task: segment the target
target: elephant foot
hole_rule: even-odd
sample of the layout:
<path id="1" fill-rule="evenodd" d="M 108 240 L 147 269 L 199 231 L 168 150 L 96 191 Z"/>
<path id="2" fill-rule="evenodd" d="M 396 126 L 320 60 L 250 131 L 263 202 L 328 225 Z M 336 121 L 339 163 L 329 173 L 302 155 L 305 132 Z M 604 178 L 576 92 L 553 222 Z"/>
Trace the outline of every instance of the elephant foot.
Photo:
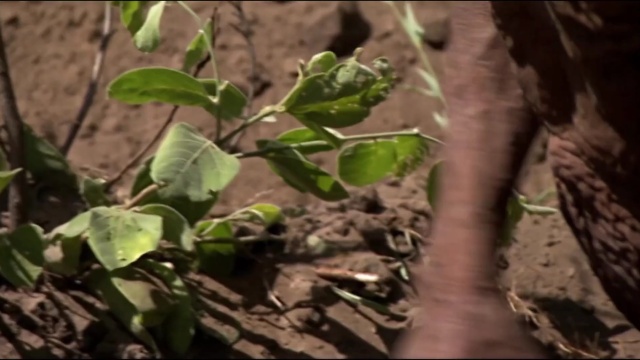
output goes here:
<path id="1" fill-rule="evenodd" d="M 408 359 L 425 358 L 452 358 L 535 359 L 550 358 L 551 354 L 536 340 L 532 337 L 525 324 L 510 310 L 506 300 L 497 287 L 493 284 L 475 288 L 472 292 L 455 290 L 443 283 L 422 278 L 420 273 L 414 278 L 422 296 L 423 309 L 425 313 L 424 320 L 409 331 L 396 343 L 392 358 Z"/>

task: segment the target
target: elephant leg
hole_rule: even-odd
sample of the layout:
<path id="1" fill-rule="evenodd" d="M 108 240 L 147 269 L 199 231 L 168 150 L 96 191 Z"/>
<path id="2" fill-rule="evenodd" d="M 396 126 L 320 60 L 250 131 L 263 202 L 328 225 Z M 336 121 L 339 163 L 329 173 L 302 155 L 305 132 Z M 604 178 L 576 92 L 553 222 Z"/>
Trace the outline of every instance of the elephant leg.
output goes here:
<path id="1" fill-rule="evenodd" d="M 563 214 L 606 292 L 618 309 L 636 328 L 640 329 L 640 191 L 637 184 L 640 173 L 640 111 L 638 107 L 638 95 L 640 91 L 640 5 L 636 2 L 610 1 L 585 1 L 577 4 L 569 2 L 551 2 L 550 7 L 562 37 L 569 64 L 565 69 L 570 75 L 577 109 L 573 113 L 572 128 L 549 139 L 549 158 L 556 181 Z"/>
<path id="2" fill-rule="evenodd" d="M 429 263 L 414 275 L 425 313 L 424 325 L 409 332 L 398 344 L 396 355 L 405 358 L 452 358 L 479 357 L 508 358 L 540 358 L 545 355 L 539 346 L 518 323 L 500 293 L 496 283 L 495 246 L 505 215 L 506 202 L 519 171 L 521 164 L 538 126 L 525 100 L 505 44 L 493 21 L 489 2 L 452 2 L 451 26 L 452 40 L 446 55 L 444 89 L 451 126 L 444 155 L 445 161 L 441 181 L 441 193 L 434 225 L 433 244 L 430 249 Z"/>

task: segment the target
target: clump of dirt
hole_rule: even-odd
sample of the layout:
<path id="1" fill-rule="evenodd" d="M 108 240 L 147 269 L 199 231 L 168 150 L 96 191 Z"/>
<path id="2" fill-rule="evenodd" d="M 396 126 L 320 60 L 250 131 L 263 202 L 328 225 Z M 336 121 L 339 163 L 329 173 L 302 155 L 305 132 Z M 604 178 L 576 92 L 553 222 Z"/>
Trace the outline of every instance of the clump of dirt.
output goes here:
<path id="1" fill-rule="evenodd" d="M 411 258 L 420 246 L 428 253 L 431 214 L 423 189 L 429 162 L 413 175 L 354 192 L 351 200 L 326 204 L 288 187 L 259 159 L 243 160 L 241 173 L 215 206 L 214 213 L 225 214 L 253 201 L 272 202 L 285 208 L 289 218 L 285 224 L 269 229 L 274 240 L 250 247 L 249 252 L 235 263 L 235 272 L 227 278 L 190 274 L 186 283 L 194 293 L 200 321 L 190 357 L 314 358 L 385 358 L 416 309 L 415 294 L 403 279 L 401 259 Z M 253 110 L 280 100 L 295 83 L 297 60 L 328 49 L 349 57 L 354 47 L 364 46 L 363 61 L 386 55 L 397 71 L 403 85 L 415 85 L 421 80 L 415 76 L 416 53 L 385 4 L 378 2 L 331 2 L 263 1 L 243 4 L 253 35 L 257 63 L 254 72 L 245 39 L 231 27 L 238 21 L 231 6 L 221 2 L 193 2 L 193 7 L 204 19 L 217 6 L 222 19 L 217 44 L 217 60 L 221 75 L 246 92 L 253 86 L 255 98 Z M 526 217 L 518 231 L 518 242 L 505 253 L 509 266 L 502 276 L 513 306 L 536 324 L 534 334 L 566 357 L 612 356 L 633 358 L 640 355 L 640 334 L 628 325 L 603 293 L 577 245 L 559 215 L 543 219 Z M 52 5 L 41 2 L 7 2 L 0 13 L 19 108 L 26 122 L 56 145 L 61 145 L 84 94 L 100 37 L 103 4 L 99 2 L 69 2 Z M 22 292 L 0 283 L 0 358 L 52 357 L 93 358 L 148 358 L 154 355 L 131 336 L 96 297 L 78 281 L 49 275 L 34 292 Z M 162 44 L 155 54 L 143 55 L 132 46 L 129 34 L 116 23 L 97 97 L 70 155 L 71 165 L 94 176 L 111 177 L 145 146 L 168 116 L 171 107 L 164 105 L 129 106 L 107 99 L 104 90 L 113 77 L 133 68 L 152 65 L 180 67 L 186 46 L 196 31 L 188 15 L 169 7 L 162 19 Z M 441 106 L 424 96 L 398 88 L 386 102 L 375 108 L 370 119 L 346 133 L 387 131 L 417 127 L 429 135 L 442 135 L 429 116 Z M 446 50 L 448 15 L 447 2 L 412 2 L 418 20 L 426 29 L 425 40 L 434 48 Z M 285 115 L 275 123 L 252 127 L 237 145 L 238 152 L 252 150 L 256 139 L 273 137 L 300 124 Z M 552 185 L 550 172 L 544 163 L 529 165 L 523 191 L 532 195 Z M 205 135 L 212 135 L 216 128 L 209 116 L 199 109 L 182 108 L 174 119 L 196 125 Z M 64 200 L 38 209 L 38 221 L 50 228 L 63 220 L 55 217 L 71 207 Z M 349 303 L 339 296 L 341 289 L 384 305 L 387 312 Z M 335 169 L 333 155 L 313 157 L 326 169 Z M 133 175 L 127 174 L 116 190 L 126 196 Z M 428 54 L 435 68 L 440 70 L 441 52 L 430 49 Z M 353 281 L 354 273 L 376 281 Z M 251 235 L 255 230 L 248 227 L 240 230 Z"/>

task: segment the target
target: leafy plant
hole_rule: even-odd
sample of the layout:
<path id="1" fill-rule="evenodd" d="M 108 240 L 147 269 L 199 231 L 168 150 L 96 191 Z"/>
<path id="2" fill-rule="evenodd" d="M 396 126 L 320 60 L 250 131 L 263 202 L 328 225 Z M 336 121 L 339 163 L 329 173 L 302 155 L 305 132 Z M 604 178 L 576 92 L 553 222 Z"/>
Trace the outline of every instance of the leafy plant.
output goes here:
<path id="1" fill-rule="evenodd" d="M 416 68 L 417 73 L 424 82 L 426 87 L 408 87 L 409 90 L 416 91 L 424 95 L 439 100 L 446 108 L 446 100 L 441 90 L 440 84 L 423 45 L 424 28 L 418 22 L 410 2 L 404 2 L 404 16 L 396 4 L 399 2 L 389 1 L 381 1 L 389 6 L 392 12 L 402 27 L 417 52 L 422 68 Z M 498 244 L 503 246 L 511 243 L 513 233 L 524 214 L 545 216 L 557 213 L 556 209 L 540 205 L 547 195 L 541 194 L 532 200 L 514 191 L 508 202 L 504 227 Z M 426 185 L 427 199 L 434 211 L 437 203 L 438 189 L 438 177 L 444 162 L 438 160 L 431 168 Z M 445 113 L 435 111 L 432 115 L 437 125 L 446 130 L 449 123 Z"/>
<path id="2" fill-rule="evenodd" d="M 326 201 L 339 201 L 349 197 L 348 185 L 359 187 L 369 185 L 391 176 L 403 177 L 415 170 L 427 157 L 430 143 L 439 141 L 414 129 L 372 134 L 344 135 L 338 130 L 365 122 L 374 107 L 385 100 L 396 85 L 394 69 L 385 58 L 377 58 L 368 66 L 359 61 L 363 49 L 356 49 L 352 57 L 340 62 L 332 51 L 317 54 L 306 62 L 300 60 L 296 84 L 281 100 L 245 117 L 250 100 L 237 86 L 219 76 L 214 53 L 215 18 L 204 21 L 184 2 L 110 1 L 110 5 L 119 10 L 122 23 L 130 33 L 133 45 L 142 52 L 151 53 L 162 45 L 161 28 L 163 12 L 175 4 L 194 18 L 198 31 L 186 49 L 181 68 L 149 67 L 129 70 L 114 78 L 108 86 L 108 97 L 127 104 L 138 105 L 154 102 L 199 108 L 209 115 L 219 131 L 212 140 L 187 123 L 176 123 L 169 128 L 155 153 L 139 167 L 130 191 L 130 200 L 123 204 L 113 203 L 107 193 L 111 183 L 74 174 L 62 153 L 25 127 L 27 170 L 33 178 L 53 179 L 79 192 L 88 209 L 47 234 L 34 224 L 26 224 L 0 236 L 0 274 L 15 286 L 33 288 L 45 269 L 63 276 L 86 276 L 87 286 L 100 295 L 118 319 L 139 339 L 157 352 L 159 341 L 175 353 L 183 355 L 188 351 L 197 323 L 193 298 L 182 280 L 183 272 L 177 270 L 180 261 L 186 259 L 186 269 L 227 275 L 233 267 L 236 254 L 242 243 L 234 234 L 238 223 L 252 222 L 267 228 L 285 219 L 281 209 L 273 204 L 259 203 L 240 209 L 225 217 L 206 218 L 221 193 L 240 174 L 243 158 L 263 158 L 272 171 L 291 187 Z M 230 151 L 233 140 L 252 126 L 269 123 L 284 113 L 295 118 L 301 125 L 270 139 L 259 139 L 253 152 Z M 337 169 L 336 176 L 312 161 L 308 155 L 336 151 Z M 199 78 L 189 72 L 206 61 L 212 66 L 213 78 Z M 8 183 L 18 170 L 0 172 L 0 192 Z M 233 129 L 222 133 L 222 122 Z"/>

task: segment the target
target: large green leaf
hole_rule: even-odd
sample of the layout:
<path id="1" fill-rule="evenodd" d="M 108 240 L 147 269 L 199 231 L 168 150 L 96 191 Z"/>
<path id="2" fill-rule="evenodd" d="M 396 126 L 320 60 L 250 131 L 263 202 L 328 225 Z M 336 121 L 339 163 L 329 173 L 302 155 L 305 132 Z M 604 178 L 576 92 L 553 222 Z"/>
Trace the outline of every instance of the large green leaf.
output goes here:
<path id="1" fill-rule="evenodd" d="M 236 245 L 228 240 L 234 238 L 233 229 L 229 221 L 209 220 L 198 223 L 196 230 L 202 241 L 195 242 L 196 251 L 198 258 L 198 266 L 201 271 L 211 276 L 225 276 L 231 274 L 235 266 L 236 254 Z M 214 241 L 217 239 L 223 239 L 227 241 Z"/>
<path id="2" fill-rule="evenodd" d="M 198 31 L 197 35 L 191 41 L 186 50 L 182 71 L 187 72 L 201 60 L 208 51 L 207 44 L 207 37 L 212 42 L 212 23 L 210 19 L 208 19 L 203 26 L 203 30 Z"/>
<path id="3" fill-rule="evenodd" d="M 70 276 L 76 274 L 79 265 L 81 252 L 83 241 L 82 234 L 88 230 L 91 216 L 91 212 L 87 211 L 78 215 L 68 222 L 55 228 L 52 232 L 48 234 L 49 244 L 44 254 L 47 268 L 52 271 L 63 275 Z"/>
<path id="4" fill-rule="evenodd" d="M 212 194 L 225 188 L 238 173 L 240 166 L 239 160 L 219 149 L 215 144 L 204 137 L 193 126 L 181 122 L 172 127 L 161 144 L 151 164 L 151 177 L 156 184 L 172 185 L 164 191 L 170 192 L 167 196 L 185 197 L 192 201 L 204 201 L 210 198 Z"/>
<path id="5" fill-rule="evenodd" d="M 273 148 L 273 151 L 263 155 L 272 170 L 288 184 L 301 192 L 308 192 L 321 199 L 327 201 L 337 201 L 345 199 L 349 197 L 348 193 L 341 184 L 328 173 L 320 168 L 316 165 L 308 160 L 299 152 L 286 147 L 286 145 L 276 141 L 270 141 L 266 140 L 257 142 L 258 147 L 262 149 L 267 148 Z"/>
<path id="6" fill-rule="evenodd" d="M 402 136 L 398 136 L 394 139 L 396 143 L 396 163 L 394 169 L 394 174 L 399 177 L 403 177 L 415 170 L 424 162 L 429 152 L 428 142 L 419 135 L 404 135 Z"/>
<path id="7" fill-rule="evenodd" d="M 128 30 L 132 36 L 141 28 L 144 22 L 144 6 L 148 1 L 119 1 L 118 4 L 120 8 L 120 17 L 122 22 Z"/>
<path id="8" fill-rule="evenodd" d="M 141 267 L 159 277 L 170 290 L 176 303 L 167 316 L 162 325 L 162 334 L 170 349 L 179 355 L 183 355 L 188 351 L 195 333 L 195 325 L 196 319 L 188 289 L 180 278 L 173 270 L 166 266 L 155 261 L 144 259 L 139 264 Z"/>
<path id="9" fill-rule="evenodd" d="M 147 345 L 157 352 L 158 348 L 153 338 L 145 328 L 145 325 L 150 325 L 163 320 L 170 306 L 166 296 L 160 289 L 154 287 L 148 275 L 133 267 L 126 267 L 114 271 L 110 273 L 101 268 L 93 269 L 87 278 L 86 283 L 103 298 L 109 309 L 130 332 Z"/>
<path id="10" fill-rule="evenodd" d="M 312 146 L 307 146 L 296 149 L 298 151 L 302 154 L 306 155 L 333 150 L 335 147 L 326 141 L 322 142 L 323 138 L 319 136 L 317 132 L 305 127 L 290 130 L 278 135 L 277 140 L 283 144 L 292 145 L 303 143 L 318 142 Z M 328 129 L 322 128 L 324 130 Z"/>
<path id="11" fill-rule="evenodd" d="M 189 74 L 173 69 L 161 67 L 150 67 L 130 70 L 120 75 L 108 85 L 108 97 L 130 104 L 144 104 L 150 102 L 160 102 L 182 106 L 197 106 L 211 111 L 213 103 L 203 84 Z"/>
<path id="12" fill-rule="evenodd" d="M 379 58 L 375 62 L 376 66 L 384 66 L 385 72 L 379 76 L 367 67 L 359 63 L 355 57 L 335 66 L 326 72 L 318 73 L 306 77 L 302 77 L 282 103 L 286 111 L 301 121 L 308 121 L 324 127 L 338 128 L 352 126 L 364 120 L 370 113 L 370 109 L 385 99 L 393 86 L 395 78 L 387 61 Z"/>
<path id="13" fill-rule="evenodd" d="M 267 227 L 282 221 L 284 218 L 281 210 L 279 207 L 272 204 L 262 203 L 258 203 L 239 210 L 227 218 L 234 220 L 237 219 L 241 219 L 249 221 L 257 221 Z"/>
<path id="14" fill-rule="evenodd" d="M 80 186 L 80 192 L 85 201 L 90 207 L 109 206 L 111 205 L 111 201 L 107 197 L 104 186 L 106 182 L 101 179 L 94 179 L 87 177 L 83 177 Z"/>
<path id="15" fill-rule="evenodd" d="M 133 37 L 135 46 L 141 51 L 148 53 L 153 52 L 158 46 L 160 42 L 160 23 L 166 2 L 167 1 L 159 1 L 150 8 L 148 12 L 147 17 L 142 26 L 138 30 Z"/>
<path id="16" fill-rule="evenodd" d="M 327 72 L 334 67 L 337 63 L 337 59 L 336 54 L 330 51 L 326 51 L 315 55 L 310 59 L 306 67 L 306 71 L 310 74 L 322 73 Z"/>
<path id="17" fill-rule="evenodd" d="M 178 212 L 187 220 L 190 225 L 194 224 L 205 216 L 211 209 L 217 200 L 217 193 L 213 194 L 203 201 L 194 202 L 183 196 L 175 196 L 176 192 L 173 188 L 178 185 L 171 185 L 171 184 L 148 195 L 138 203 L 139 205 L 152 204 L 162 204 L 170 207 Z M 134 197 L 141 191 L 153 183 L 150 174 L 150 167 L 154 157 L 149 157 L 138 170 L 132 187 L 130 196 Z"/>
<path id="18" fill-rule="evenodd" d="M 33 288 L 42 271 L 44 263 L 44 242 L 42 229 L 35 225 L 31 224 L 26 224 L 19 227 L 11 233 L 7 234 L 5 233 L 0 235 L 0 274 L 13 285 L 17 287 L 22 287 Z"/>
<path id="19" fill-rule="evenodd" d="M 396 142 L 388 140 L 375 140 L 355 143 L 343 148 L 338 157 L 338 174 L 343 181 L 354 186 L 364 186 L 372 184 L 380 180 L 392 172 L 396 163 Z"/>
<path id="20" fill-rule="evenodd" d="M 69 188 L 76 188 L 77 181 L 75 176 L 64 156 L 59 152 L 57 148 L 44 139 L 36 135 L 32 129 L 27 124 L 23 124 L 24 132 L 24 142 L 26 169 L 33 177 L 37 182 L 45 182 L 52 185 L 63 186 Z"/>
<path id="21" fill-rule="evenodd" d="M 130 264 L 146 253 L 157 249 L 159 242 L 162 237 L 162 218 L 155 215 L 142 214 L 115 208 L 98 207 L 91 210 L 88 244 L 97 258 L 107 270 L 111 271 L 126 266 Z"/>
<path id="22" fill-rule="evenodd" d="M 160 216 L 163 220 L 163 237 L 164 239 L 173 243 L 186 251 L 193 251 L 193 235 L 188 222 L 179 212 L 168 206 L 161 204 L 149 204 L 141 207 L 138 211 L 140 213 Z"/>
<path id="23" fill-rule="evenodd" d="M 208 94 L 214 97 L 211 113 L 218 118 L 224 120 L 232 120 L 241 116 L 247 103 L 247 97 L 234 85 L 227 81 L 218 82 L 214 79 L 199 79 L 205 88 Z"/>

